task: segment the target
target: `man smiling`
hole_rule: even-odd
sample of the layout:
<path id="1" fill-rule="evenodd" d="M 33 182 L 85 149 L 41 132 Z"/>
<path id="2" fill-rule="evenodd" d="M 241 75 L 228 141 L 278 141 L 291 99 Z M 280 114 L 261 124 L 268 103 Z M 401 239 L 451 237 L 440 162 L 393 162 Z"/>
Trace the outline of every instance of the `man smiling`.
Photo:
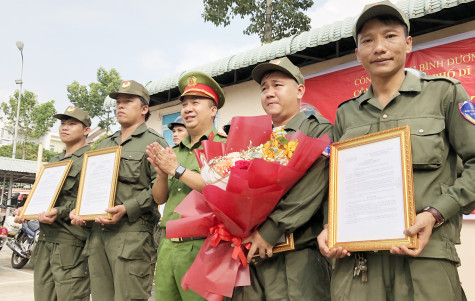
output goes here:
<path id="1" fill-rule="evenodd" d="M 157 180 L 153 187 L 155 201 L 159 204 L 166 203 L 160 227 L 165 228 L 168 221 L 182 218 L 174 210 L 187 195 L 194 189 L 201 192 L 205 184 L 201 176 L 198 162 L 193 151 L 195 149 L 202 149 L 202 140 L 211 140 L 225 143 L 225 138 L 219 135 L 214 126 L 214 122 L 218 109 L 222 107 L 225 101 L 224 93 L 218 83 L 204 72 L 191 72 L 182 76 L 179 81 L 178 86 L 181 93 L 181 116 L 189 135 L 174 148 L 168 148 L 164 150 L 156 144 L 151 145 L 148 150 L 149 158 L 156 158 L 152 162 L 158 175 Z M 181 279 L 192 264 L 204 241 L 204 237 L 184 238 L 162 239 L 158 251 L 156 275 L 156 300 L 205 300 L 191 290 L 184 291 L 181 286 Z"/>
<path id="2" fill-rule="evenodd" d="M 337 258 L 331 286 L 332 300 L 458 300 L 465 300 L 458 275 L 457 266 L 460 262 L 454 245 L 459 242 L 461 214 L 470 212 L 475 206 L 475 125 L 463 114 L 473 114 L 473 104 L 458 80 L 450 78 L 414 74 L 404 70 L 405 59 L 412 47 L 412 38 L 408 34 L 411 25 L 406 15 L 388 0 L 366 6 L 354 26 L 353 34 L 357 47 L 355 51 L 358 59 L 370 76 L 371 84 L 368 91 L 341 104 L 338 109 L 334 128 L 334 140 L 340 141 L 375 132 L 405 125 L 410 125 L 416 214 L 415 224 L 404 231 L 405 236 L 418 236 L 419 244 L 417 249 L 395 246 L 389 251 L 371 252 L 359 252 L 354 258 L 343 248 L 328 250 L 328 229 L 323 230 L 318 239 L 319 246 L 323 254 L 329 257 Z M 366 263 L 367 280 L 354 275 L 356 261 Z M 459 179 L 456 174 L 457 156 L 463 159 L 464 169 Z"/>

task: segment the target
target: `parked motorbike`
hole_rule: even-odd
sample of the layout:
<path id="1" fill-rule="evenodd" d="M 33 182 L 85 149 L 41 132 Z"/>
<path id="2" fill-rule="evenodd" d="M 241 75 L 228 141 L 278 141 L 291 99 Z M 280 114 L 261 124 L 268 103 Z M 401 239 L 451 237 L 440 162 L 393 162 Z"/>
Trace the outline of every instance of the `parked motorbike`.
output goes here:
<path id="1" fill-rule="evenodd" d="M 26 265 L 30 259 L 35 247 L 39 237 L 39 222 L 36 220 L 32 220 L 25 223 L 23 223 L 22 227 L 12 240 L 8 240 L 6 244 L 12 251 L 11 264 L 14 269 L 19 269 Z"/>
<path id="2" fill-rule="evenodd" d="M 22 227 L 22 225 L 14 222 L 14 216 L 10 215 L 5 217 L 3 227 L 0 227 L 0 251 L 6 243 L 7 241 L 12 240 L 13 240 Z"/>

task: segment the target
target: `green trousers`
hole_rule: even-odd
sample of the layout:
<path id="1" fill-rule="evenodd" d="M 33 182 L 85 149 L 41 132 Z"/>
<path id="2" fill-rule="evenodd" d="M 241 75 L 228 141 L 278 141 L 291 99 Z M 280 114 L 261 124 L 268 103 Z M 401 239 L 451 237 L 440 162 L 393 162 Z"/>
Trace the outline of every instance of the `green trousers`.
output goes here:
<path id="1" fill-rule="evenodd" d="M 39 241 L 35 248 L 34 255 L 35 264 L 34 269 L 34 293 L 36 301 L 48 301 L 89 300 L 90 291 L 89 284 L 89 275 L 87 267 L 87 263 L 81 255 L 83 248 L 81 247 L 67 245 L 42 241 Z"/>
<path id="2" fill-rule="evenodd" d="M 387 252 L 381 252 L 375 253 L 365 252 L 364 255 L 367 260 L 367 270 L 368 282 L 362 282 L 359 276 L 353 277 L 355 262 L 355 255 L 337 260 L 335 266 L 331 284 L 332 301 L 365 301 L 369 300 L 380 301 L 432 301 L 436 300 L 451 301 L 460 301 L 465 300 L 458 274 L 456 264 L 447 260 L 424 258 L 415 258 L 404 256 L 392 255 Z"/>
<path id="3" fill-rule="evenodd" d="M 187 301 L 198 300 L 206 300 L 194 292 L 190 289 L 184 291 L 181 286 L 181 279 L 192 264 L 200 249 L 204 241 L 205 240 L 197 240 L 182 242 L 172 242 L 170 239 L 162 238 L 158 251 L 155 286 L 156 292 L 156 300 L 169 301 L 175 301 L 183 300 Z"/>
<path id="4" fill-rule="evenodd" d="M 152 272 L 154 268 L 152 260 L 152 255 L 155 251 L 152 244 L 152 235 L 147 232 L 111 232 L 103 231 L 98 227 L 94 227 L 86 244 L 84 253 L 88 256 L 88 260 L 90 275 L 92 299 L 105 301 L 146 300 L 150 297 L 153 279 Z"/>
<path id="5" fill-rule="evenodd" d="M 290 251 L 274 254 L 271 258 L 267 258 L 263 260 L 258 260 L 250 264 L 251 285 L 243 287 L 236 287 L 233 294 L 232 301 L 239 301 L 330 301 L 330 285 L 331 267 L 329 263 L 321 254 L 317 249 L 312 247 L 294 251 Z"/>

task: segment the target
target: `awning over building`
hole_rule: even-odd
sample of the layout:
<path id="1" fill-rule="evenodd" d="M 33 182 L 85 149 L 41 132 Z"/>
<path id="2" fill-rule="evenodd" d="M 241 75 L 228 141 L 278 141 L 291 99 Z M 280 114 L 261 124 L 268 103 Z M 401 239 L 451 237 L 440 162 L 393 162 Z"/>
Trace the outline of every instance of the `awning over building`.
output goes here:
<path id="1" fill-rule="evenodd" d="M 0 180 L 2 183 L 6 175 L 7 183 L 10 179 L 10 175 L 13 175 L 13 183 L 19 183 L 31 184 L 35 181 L 37 166 L 37 162 L 35 161 L 17 159 L 2 157 L 0 157 Z M 41 163 L 44 164 L 44 162 Z"/>
<path id="2" fill-rule="evenodd" d="M 224 58 L 193 69 L 210 74 L 223 87 L 250 80 L 251 70 L 259 63 L 283 56 L 287 56 L 299 67 L 324 61 L 353 53 L 355 46 L 352 35 L 352 29 L 359 12 L 355 12 L 355 16 L 320 27 L 303 33 L 266 44 L 251 50 Z M 405 0 L 395 3 L 410 17 L 411 27 L 411 35 L 416 36 L 470 21 L 475 19 L 475 0 Z M 151 96 L 151 106 L 160 104 L 177 99 L 179 95 L 177 84 L 178 80 L 182 75 L 191 70 L 183 70 L 183 71 L 158 80 L 151 81 L 146 84 Z"/>

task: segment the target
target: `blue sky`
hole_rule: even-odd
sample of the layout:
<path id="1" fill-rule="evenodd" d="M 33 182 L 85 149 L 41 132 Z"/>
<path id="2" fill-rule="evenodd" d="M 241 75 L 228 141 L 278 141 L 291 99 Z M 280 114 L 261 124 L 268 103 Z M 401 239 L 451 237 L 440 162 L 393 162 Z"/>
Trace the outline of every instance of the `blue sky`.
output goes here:
<path id="1" fill-rule="evenodd" d="M 143 83 L 196 67 L 230 55 L 260 46 L 258 36 L 247 36 L 242 33 L 246 26 L 246 20 L 237 19 L 228 27 L 216 27 L 210 23 L 205 23 L 201 16 L 203 9 L 202 1 L 197 0 L 115 1 L 109 0 L 51 1 L 18 0 L 4 2 L 0 11 L 0 102 L 7 100 L 19 86 L 15 84 L 15 79 L 20 79 L 21 59 L 20 53 L 15 44 L 19 40 L 24 42 L 24 61 L 23 88 L 36 93 L 40 102 L 55 100 L 56 109 L 61 112 L 69 105 L 66 86 L 76 80 L 81 84 L 87 84 L 96 80 L 96 71 L 101 66 L 107 69 L 116 68 L 124 79 L 133 79 Z M 371 0 L 316 0 L 314 5 L 307 13 L 312 19 L 312 27 L 317 27 L 358 14 L 366 3 L 375 2 Z"/>

